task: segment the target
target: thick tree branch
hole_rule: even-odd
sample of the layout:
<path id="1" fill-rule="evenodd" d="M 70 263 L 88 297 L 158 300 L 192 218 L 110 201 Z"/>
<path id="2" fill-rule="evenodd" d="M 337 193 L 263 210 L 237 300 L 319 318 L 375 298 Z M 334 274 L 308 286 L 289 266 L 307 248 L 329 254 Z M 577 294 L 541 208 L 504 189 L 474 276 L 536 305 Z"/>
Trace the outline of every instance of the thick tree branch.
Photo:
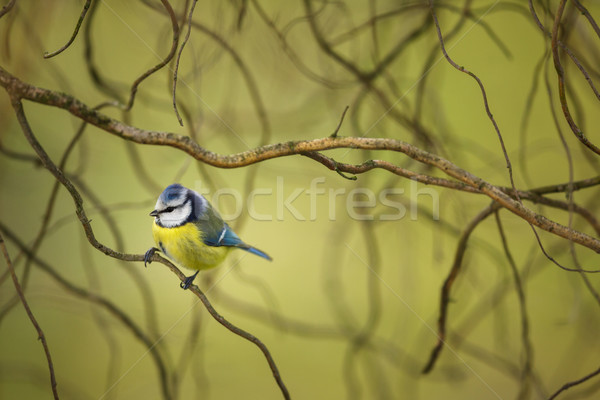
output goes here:
<path id="1" fill-rule="evenodd" d="M 4 87 L 14 102 L 20 103 L 21 98 L 66 110 L 76 117 L 112 134 L 135 143 L 170 146 L 181 150 L 198 160 L 219 168 L 237 168 L 275 158 L 339 148 L 346 148 L 368 150 L 384 150 L 402 153 L 423 164 L 435 167 L 447 175 L 479 191 L 531 224 L 551 233 L 572 241 L 600 253 L 600 240 L 578 231 L 569 228 L 532 211 L 506 193 L 499 187 L 491 184 L 441 157 L 400 140 L 384 138 L 350 137 L 330 137 L 308 140 L 291 141 L 267 145 L 239 153 L 228 155 L 217 154 L 202 147 L 189 137 L 167 132 L 150 131 L 127 125 L 87 106 L 73 96 L 33 86 L 19 80 L 0 67 L 0 86 Z"/>

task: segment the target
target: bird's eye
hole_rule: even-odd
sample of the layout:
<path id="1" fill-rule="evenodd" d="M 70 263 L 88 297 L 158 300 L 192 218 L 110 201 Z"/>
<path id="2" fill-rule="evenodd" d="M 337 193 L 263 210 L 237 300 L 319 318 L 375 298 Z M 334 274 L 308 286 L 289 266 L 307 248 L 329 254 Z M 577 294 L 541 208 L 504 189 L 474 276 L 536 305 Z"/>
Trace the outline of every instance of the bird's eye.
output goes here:
<path id="1" fill-rule="evenodd" d="M 175 210 L 175 207 L 168 207 L 162 212 L 167 212 L 167 213 L 171 212 Z"/>

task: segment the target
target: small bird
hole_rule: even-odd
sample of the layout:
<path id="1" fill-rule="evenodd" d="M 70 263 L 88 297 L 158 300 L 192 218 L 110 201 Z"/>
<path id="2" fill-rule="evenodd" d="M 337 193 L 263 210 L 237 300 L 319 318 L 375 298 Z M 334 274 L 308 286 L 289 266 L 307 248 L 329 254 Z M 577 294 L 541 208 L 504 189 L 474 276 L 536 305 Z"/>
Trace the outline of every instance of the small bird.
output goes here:
<path id="1" fill-rule="evenodd" d="M 271 257 L 265 253 L 243 242 L 202 195 L 179 184 L 172 184 L 165 189 L 158 198 L 155 208 L 149 215 L 155 217 L 152 230 L 154 240 L 158 248 L 153 247 L 145 253 L 144 265 L 149 264 L 155 252 L 159 250 L 172 260 L 180 265 L 190 269 L 197 270 L 193 275 L 186 278 L 180 285 L 183 289 L 189 288 L 199 271 L 216 267 L 223 261 L 231 248 L 240 248 L 271 261 Z"/>

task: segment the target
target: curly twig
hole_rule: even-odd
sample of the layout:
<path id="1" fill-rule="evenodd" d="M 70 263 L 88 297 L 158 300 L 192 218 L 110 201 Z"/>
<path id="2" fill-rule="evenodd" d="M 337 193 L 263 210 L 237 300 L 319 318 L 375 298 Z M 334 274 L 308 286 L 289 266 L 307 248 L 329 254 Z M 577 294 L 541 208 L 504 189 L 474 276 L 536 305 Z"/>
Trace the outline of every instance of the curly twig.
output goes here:
<path id="1" fill-rule="evenodd" d="M 18 247 L 22 251 L 27 254 L 38 267 L 45 272 L 61 286 L 67 291 L 78 297 L 85 299 L 100 306 L 122 323 L 147 348 L 155 363 L 159 374 L 159 379 L 162 389 L 163 398 L 168 399 L 172 398 L 169 388 L 167 376 L 167 369 L 166 364 L 156 346 L 157 343 L 152 340 L 125 312 L 112 302 L 98 294 L 89 291 L 70 282 L 57 272 L 57 269 L 50 265 L 33 253 L 31 248 L 27 247 L 16 235 L 0 222 L 0 229 L 5 233 L 6 237 Z M 143 259 L 143 255 L 139 255 L 139 260 Z"/>
<path id="2" fill-rule="evenodd" d="M 533 347 L 530 338 L 529 319 L 527 313 L 526 299 L 521 278 L 514 259 L 510 251 L 505 233 L 502 224 L 498 210 L 496 210 L 495 215 L 496 223 L 506 257 L 509 263 L 514 282 L 516 292 L 518 297 L 521 328 L 521 338 L 523 349 L 523 366 L 520 374 L 521 382 L 521 386 L 518 399 L 526 398 L 529 387 L 529 383 L 532 376 L 533 358 Z"/>
<path id="3" fill-rule="evenodd" d="M 382 264 L 378 245 L 372 221 L 364 220 L 361 231 L 367 252 L 367 260 L 360 257 L 346 242 L 345 245 L 353 254 L 369 271 L 366 282 L 366 289 L 368 293 L 368 311 L 364 324 L 356 331 L 351 332 L 352 338 L 346 351 L 345 364 L 348 398 L 360 398 L 360 392 L 354 387 L 356 382 L 353 365 L 356 364 L 358 352 L 367 348 L 369 342 L 374 340 L 376 330 L 381 321 L 382 311 L 382 297 L 381 290 L 382 280 L 380 276 Z M 382 398 L 390 397 L 389 388 L 385 378 L 385 374 L 381 373 L 380 368 L 375 362 L 368 367 L 374 387 L 372 393 L 380 393 Z"/>
<path id="4" fill-rule="evenodd" d="M 476 81 L 480 89 L 483 99 L 484 107 L 489 120 L 490 120 L 498 137 L 505 160 L 513 190 L 516 192 L 516 188 L 514 182 L 512 167 L 500 129 L 491 111 L 487 97 L 487 93 L 481 80 L 477 75 L 467 69 L 463 66 L 459 66 L 449 55 L 446 50 L 438 19 L 433 6 L 433 0 L 429 0 L 430 10 L 436 30 L 442 53 L 450 65 L 459 71 L 468 75 Z"/>
<path id="5" fill-rule="evenodd" d="M 32 249 L 31 254 L 36 255 L 46 235 L 49 224 L 54 211 L 56 198 L 61 184 L 57 180 L 53 186 L 49 197 L 47 201 L 46 206 L 41 225 L 31 247 Z M 83 122 L 67 146 L 61 158 L 59 165 L 59 169 L 63 169 L 76 145 L 80 140 L 88 123 Z M 31 256 L 28 254 L 22 277 L 21 284 L 24 291 L 27 288 L 31 269 Z M 18 298 L 16 297 L 4 307 L 0 313 L 0 320 L 15 306 L 18 304 Z M 36 164 L 40 166 L 40 160 L 36 156 Z"/>
<path id="6" fill-rule="evenodd" d="M 54 399 L 59 399 L 57 388 L 57 383 L 55 375 L 53 363 L 48 345 L 44 332 L 38 323 L 29 306 L 17 277 L 9 254 L 5 244 L 3 236 L 0 233 L 0 246 L 12 278 L 15 288 L 28 316 L 36 330 L 38 334 L 38 338 L 41 342 L 46 356 L 50 376 L 50 380 Z"/>
<path id="7" fill-rule="evenodd" d="M 571 129 L 579 140 L 587 147 L 598 154 L 600 154 L 600 149 L 588 140 L 581 130 L 574 121 L 569 109 L 566 97 L 565 84 L 565 73 L 561 63 L 557 45 L 558 37 L 558 32 L 561 18 L 566 4 L 566 0 L 561 0 L 557 9 L 553 26 L 552 31 L 551 47 L 554 64 L 557 73 L 558 83 L 559 97 L 563 113 Z"/>
<path id="8" fill-rule="evenodd" d="M 434 148 L 436 144 L 428 131 L 416 121 L 404 114 L 396 110 L 395 107 L 402 97 L 394 101 L 390 101 L 383 91 L 379 89 L 374 85 L 374 81 L 385 71 L 385 67 L 390 63 L 406 48 L 406 44 L 411 42 L 426 31 L 423 27 L 419 27 L 409 35 L 406 39 L 402 41 L 379 63 L 372 70 L 363 70 L 354 63 L 350 61 L 339 52 L 332 47 L 331 43 L 327 41 L 320 30 L 316 20 L 316 13 L 313 9 L 312 4 L 312 0 L 304 0 L 304 4 L 307 14 L 307 18 L 311 32 L 317 43 L 323 52 L 347 70 L 363 85 L 365 89 L 373 92 L 380 102 L 385 111 L 382 115 L 369 129 L 366 133 L 368 133 L 384 116 L 389 115 L 403 125 L 409 127 L 411 132 L 416 138 L 424 143 L 430 148 Z M 428 19 L 421 25 L 428 25 Z"/>
<path id="9" fill-rule="evenodd" d="M 118 89 L 112 85 L 102 76 L 101 69 L 98 68 L 94 60 L 94 49 L 92 37 L 92 30 L 94 18 L 97 12 L 99 1 L 94 1 L 90 7 L 89 14 L 87 18 L 87 22 L 84 27 L 83 33 L 84 51 L 84 58 L 87 71 L 94 84 L 100 91 L 109 96 L 117 100 L 115 103 L 110 105 L 116 105 L 124 102 L 123 97 Z"/>
<path id="10" fill-rule="evenodd" d="M 476 217 L 472 219 L 463 232 L 458 243 L 453 264 L 451 269 L 445 280 L 441 290 L 440 301 L 440 313 L 438 319 L 438 328 L 437 341 L 433 348 L 429 359 L 422 371 L 423 375 L 431 372 L 446 342 L 446 324 L 448 312 L 448 308 L 450 303 L 450 292 L 455 281 L 461 269 L 464 255 L 467 248 L 467 244 L 471 234 L 478 225 L 497 210 L 499 205 L 493 203 L 480 212 Z"/>
<path id="11" fill-rule="evenodd" d="M 280 375 L 278 368 L 267 347 L 257 338 L 251 334 L 234 325 L 217 312 L 204 294 L 197 285 L 191 285 L 188 289 L 197 296 L 214 319 L 226 328 L 235 334 L 255 344 L 261 351 L 264 355 L 268 363 L 274 377 L 285 399 L 289 399 L 290 395 Z M 147 259 L 148 263 L 156 261 L 160 262 L 168 267 L 172 272 L 176 274 L 183 283 L 187 277 L 181 271 L 168 260 L 156 253 L 153 253 L 151 258 Z M 146 261 L 142 255 L 140 261 Z"/>
<path id="12" fill-rule="evenodd" d="M 600 368 L 598 368 L 598 369 L 587 375 L 581 378 L 565 384 L 558 390 L 553 394 L 550 396 L 548 400 L 552 400 L 558 397 L 562 392 L 587 381 L 588 380 L 598 375 L 600 375 Z"/>
<path id="13" fill-rule="evenodd" d="M 273 375 L 285 399 L 290 399 L 290 395 L 282 379 L 277 366 L 268 349 L 258 338 L 251 334 L 232 324 L 216 311 L 210 302 L 201 290 L 196 285 L 192 285 L 189 289 L 200 299 L 213 318 L 223 326 L 235 334 L 251 342 L 257 346 L 266 358 Z M 181 274 L 180 279 L 184 280 L 186 277 Z"/>
<path id="14" fill-rule="evenodd" d="M 600 155 L 600 148 L 593 144 L 589 140 L 577 125 L 573 119 L 570 112 L 566 97 L 565 84 L 565 74 L 564 69 L 560 61 L 558 46 L 563 44 L 558 39 L 558 33 L 560 22 L 566 1 L 567 0 L 561 0 L 556 13 L 551 35 L 551 47 L 554 64 L 557 73 L 558 83 L 559 98 L 563 113 L 571 129 L 579 141 L 591 150 Z M 533 2 L 529 0 L 530 11 L 533 16 L 536 23 L 544 33 L 546 31 L 538 18 L 533 6 Z"/>
<path id="15" fill-rule="evenodd" d="M 171 5 L 168 0 L 160 0 L 169 15 L 172 27 L 172 43 L 170 51 L 164 59 L 160 62 L 145 72 L 136 79 L 133 84 L 130 91 L 130 96 L 128 102 L 125 106 L 124 110 L 128 111 L 133 107 L 134 101 L 139 85 L 147 78 L 161 69 L 171 61 L 175 55 L 178 46 L 179 34 L 179 27 L 176 15 Z"/>
<path id="16" fill-rule="evenodd" d="M 189 39 L 191 33 L 193 13 L 198 0 L 193 0 L 189 13 L 188 20 L 188 29 L 185 37 L 180 47 L 179 51 L 177 55 L 175 66 L 173 73 L 173 105 L 176 116 L 180 125 L 183 126 L 183 121 L 179 113 L 177 106 L 176 98 L 176 94 L 178 75 L 179 66 L 181 55 L 186 44 Z"/>
<path id="17" fill-rule="evenodd" d="M 61 53 L 69 47 L 74 41 L 77 35 L 85 17 L 90 7 L 92 0 L 87 0 L 80 15 L 80 16 L 73 33 L 71 37 L 67 43 L 57 50 L 52 52 L 45 52 L 43 57 L 47 59 L 55 56 Z"/>

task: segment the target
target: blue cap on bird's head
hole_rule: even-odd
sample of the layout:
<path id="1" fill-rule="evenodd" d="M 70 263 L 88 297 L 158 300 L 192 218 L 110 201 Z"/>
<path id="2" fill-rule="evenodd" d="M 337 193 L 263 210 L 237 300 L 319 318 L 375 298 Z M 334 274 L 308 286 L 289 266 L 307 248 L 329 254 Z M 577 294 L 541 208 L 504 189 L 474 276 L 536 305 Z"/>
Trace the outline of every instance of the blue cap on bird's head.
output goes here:
<path id="1" fill-rule="evenodd" d="M 172 184 L 165 189 L 159 196 L 154 210 L 150 214 L 151 216 L 158 217 L 159 214 L 169 212 L 169 213 L 175 209 L 181 207 L 187 201 L 188 197 L 189 190 L 183 186 L 179 184 Z M 188 215 L 190 211 L 192 210 L 188 210 Z"/>
<path id="2" fill-rule="evenodd" d="M 165 204 L 169 203 L 186 196 L 188 189 L 180 184 L 176 183 L 170 185 L 163 191 L 159 197 Z"/>

